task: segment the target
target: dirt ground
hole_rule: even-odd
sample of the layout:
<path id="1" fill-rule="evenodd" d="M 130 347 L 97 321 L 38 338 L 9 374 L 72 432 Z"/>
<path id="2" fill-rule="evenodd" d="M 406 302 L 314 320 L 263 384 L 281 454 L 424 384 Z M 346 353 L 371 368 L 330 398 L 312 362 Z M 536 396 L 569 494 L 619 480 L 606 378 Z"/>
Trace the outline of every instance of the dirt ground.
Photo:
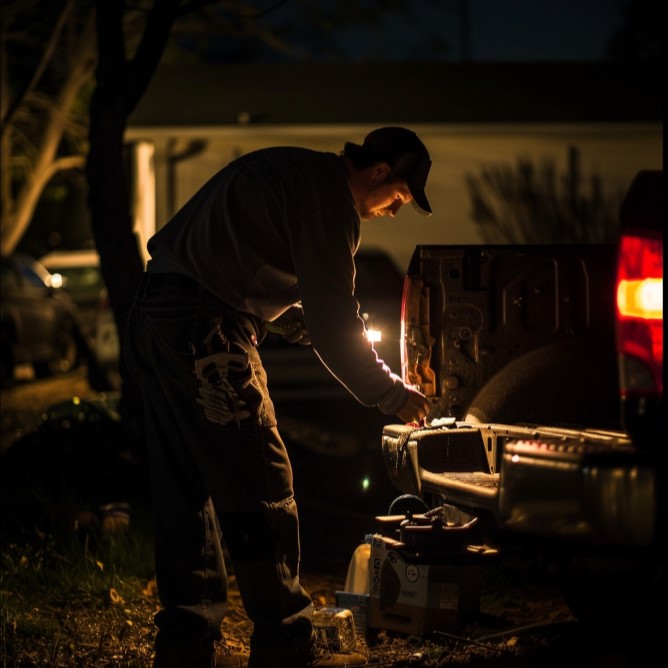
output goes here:
<path id="1" fill-rule="evenodd" d="M 547 570 L 525 560 L 499 559 L 484 567 L 479 612 L 461 628 L 451 628 L 421 637 L 408 636 L 383 629 L 369 629 L 366 635 L 358 634 L 356 650 L 373 666 L 421 666 L 432 668 L 456 665 L 515 666 L 562 666 L 574 658 L 602 668 L 640 665 L 637 655 L 629 659 L 628 643 L 617 644 L 614 638 L 592 637 L 575 619 Z M 296 487 L 302 523 L 302 582 L 317 607 L 336 605 L 336 592 L 343 589 L 349 561 L 355 548 L 374 527 L 373 505 L 337 504 L 336 497 L 320 497 L 312 491 L 322 484 L 323 472 L 311 469 L 313 462 L 299 456 L 294 479 L 305 481 Z M 101 614 L 79 609 L 74 601 L 71 608 L 57 611 L 65 633 L 75 633 L 89 653 L 87 658 L 51 665 L 122 666 L 141 668 L 150 666 L 153 634 L 152 616 L 160 608 L 153 583 L 147 581 L 141 597 L 132 601 L 112 601 Z M 76 395 L 90 395 L 84 372 L 78 372 L 66 378 L 35 382 L 27 380 L 2 393 L 2 451 L 39 423 L 41 412 L 50 405 Z M 251 628 L 232 578 L 229 614 L 223 626 L 227 646 L 234 651 L 248 652 Z M 291 418 L 286 420 L 286 432 L 292 442 L 312 438 L 310 428 Z M 340 458 L 338 466 L 347 467 L 345 458 Z"/>

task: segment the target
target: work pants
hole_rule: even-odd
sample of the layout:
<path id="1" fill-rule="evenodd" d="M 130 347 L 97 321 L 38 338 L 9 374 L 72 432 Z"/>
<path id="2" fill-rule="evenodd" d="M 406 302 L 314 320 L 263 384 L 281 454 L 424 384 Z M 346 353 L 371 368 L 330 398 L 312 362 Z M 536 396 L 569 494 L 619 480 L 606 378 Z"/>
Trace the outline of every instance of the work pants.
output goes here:
<path id="1" fill-rule="evenodd" d="M 299 528 L 290 461 L 276 425 L 276 419 L 257 345 L 263 334 L 262 323 L 251 316 L 234 311 L 187 278 L 175 274 L 145 274 L 129 318 L 123 348 L 125 364 L 141 388 L 146 429 L 153 511 L 157 589 L 162 607 L 155 620 L 158 630 L 155 648 L 199 648 L 206 653 L 220 634 L 228 603 L 225 547 L 229 557 L 247 615 L 254 624 L 251 647 L 288 656 L 294 647 L 296 668 L 307 654 L 312 641 L 312 600 L 299 583 Z"/>

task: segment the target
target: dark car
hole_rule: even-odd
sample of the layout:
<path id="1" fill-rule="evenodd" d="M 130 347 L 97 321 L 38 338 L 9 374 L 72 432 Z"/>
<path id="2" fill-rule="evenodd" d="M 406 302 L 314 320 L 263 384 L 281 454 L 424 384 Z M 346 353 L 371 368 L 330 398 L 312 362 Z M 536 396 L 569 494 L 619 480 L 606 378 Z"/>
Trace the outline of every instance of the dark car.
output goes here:
<path id="1" fill-rule="evenodd" d="M 37 377 L 68 373 L 79 365 L 80 357 L 77 307 L 69 295 L 51 285 L 51 274 L 33 258 L 21 253 L 16 253 L 1 259 L 0 352 L 1 382 L 4 388 L 12 385 L 17 365 L 31 364 Z"/>
<path id="2" fill-rule="evenodd" d="M 77 306 L 82 333 L 99 367 L 106 369 L 116 369 L 118 364 L 119 350 L 119 339 L 113 313 L 108 296 L 108 291 L 101 270 L 99 254 L 95 249 L 80 249 L 76 250 L 57 250 L 40 257 L 39 261 L 52 275 L 54 286 L 59 286 L 72 297 Z"/>
<path id="3" fill-rule="evenodd" d="M 80 249 L 78 250 L 56 250 L 40 257 L 38 262 L 52 275 L 52 286 L 60 288 L 71 296 L 77 307 L 83 334 L 91 339 L 93 344 L 96 335 L 98 315 L 106 292 L 106 287 L 101 271 L 98 253 L 95 249 Z"/>

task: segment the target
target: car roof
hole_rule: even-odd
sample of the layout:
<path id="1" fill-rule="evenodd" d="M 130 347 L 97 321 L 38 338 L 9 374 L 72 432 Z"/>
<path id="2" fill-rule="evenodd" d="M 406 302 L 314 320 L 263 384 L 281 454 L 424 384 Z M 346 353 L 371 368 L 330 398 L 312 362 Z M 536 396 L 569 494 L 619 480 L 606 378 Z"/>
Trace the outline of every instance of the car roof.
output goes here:
<path id="1" fill-rule="evenodd" d="M 68 267 L 76 267 L 95 266 L 99 265 L 99 255 L 95 249 L 83 249 L 79 250 L 64 250 L 52 251 L 39 258 L 39 262 L 48 269 L 55 267 L 59 268 Z"/>

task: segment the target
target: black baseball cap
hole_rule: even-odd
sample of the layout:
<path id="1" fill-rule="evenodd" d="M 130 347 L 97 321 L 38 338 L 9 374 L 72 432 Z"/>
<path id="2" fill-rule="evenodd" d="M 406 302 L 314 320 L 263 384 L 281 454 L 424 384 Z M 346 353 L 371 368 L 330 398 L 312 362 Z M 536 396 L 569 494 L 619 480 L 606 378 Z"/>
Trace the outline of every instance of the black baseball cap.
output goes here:
<path id="1" fill-rule="evenodd" d="M 423 215 L 430 216 L 432 211 L 424 191 L 431 165 L 431 161 L 428 151 L 422 142 L 414 132 L 402 127 L 383 127 L 373 131 L 366 136 L 363 145 L 364 149 L 370 152 L 378 161 L 387 162 L 397 176 L 406 180 L 413 199 L 413 204 L 417 211 Z"/>

